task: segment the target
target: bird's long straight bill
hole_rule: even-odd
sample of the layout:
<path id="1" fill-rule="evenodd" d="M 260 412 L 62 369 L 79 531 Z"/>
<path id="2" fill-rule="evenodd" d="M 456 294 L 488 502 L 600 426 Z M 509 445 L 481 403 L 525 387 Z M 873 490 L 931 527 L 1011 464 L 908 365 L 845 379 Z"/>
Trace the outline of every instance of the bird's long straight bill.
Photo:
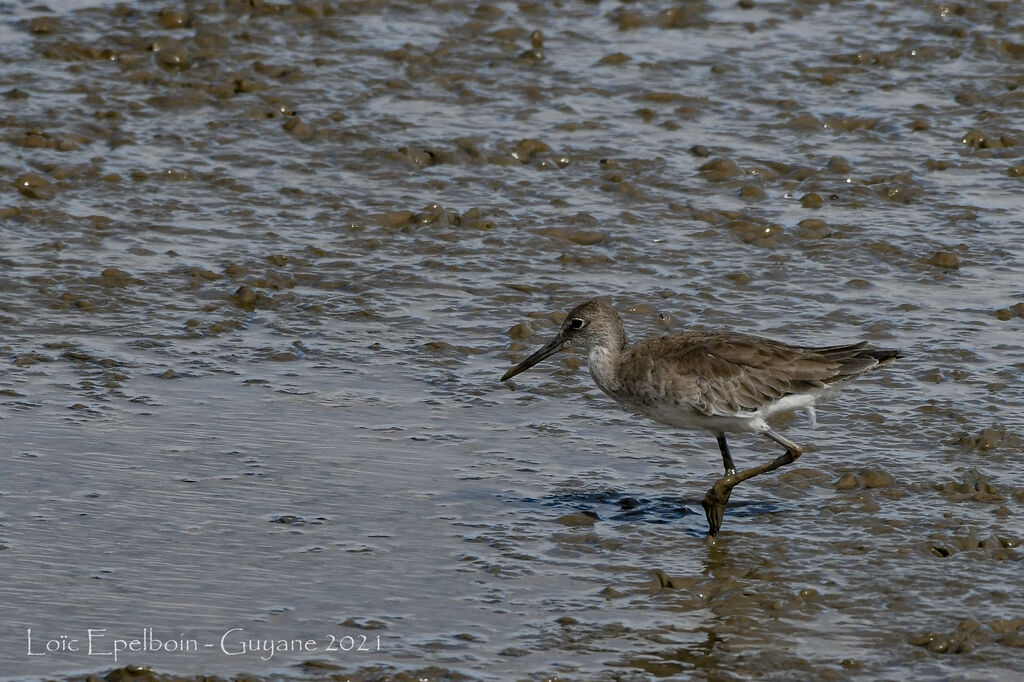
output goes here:
<path id="1" fill-rule="evenodd" d="M 505 381 L 537 364 L 548 357 L 562 349 L 564 341 L 561 337 L 556 337 L 535 352 L 523 361 L 509 370 L 501 377 L 501 381 Z"/>

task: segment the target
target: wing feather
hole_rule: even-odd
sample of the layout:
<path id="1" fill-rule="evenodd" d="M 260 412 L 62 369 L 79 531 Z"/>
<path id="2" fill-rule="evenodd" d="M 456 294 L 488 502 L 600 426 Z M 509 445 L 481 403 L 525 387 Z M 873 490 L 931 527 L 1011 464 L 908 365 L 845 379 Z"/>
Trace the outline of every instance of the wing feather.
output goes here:
<path id="1" fill-rule="evenodd" d="M 734 333 L 698 333 L 691 332 L 665 336 L 643 341 L 630 348 L 621 367 L 620 379 L 624 390 L 634 396 L 650 402 L 674 401 L 678 404 L 686 404 L 698 412 L 710 416 L 729 416 L 755 412 L 787 395 L 814 387 L 823 387 L 835 379 L 843 363 L 839 358 L 852 356 L 863 344 L 816 349 L 794 346 L 759 337 Z"/>

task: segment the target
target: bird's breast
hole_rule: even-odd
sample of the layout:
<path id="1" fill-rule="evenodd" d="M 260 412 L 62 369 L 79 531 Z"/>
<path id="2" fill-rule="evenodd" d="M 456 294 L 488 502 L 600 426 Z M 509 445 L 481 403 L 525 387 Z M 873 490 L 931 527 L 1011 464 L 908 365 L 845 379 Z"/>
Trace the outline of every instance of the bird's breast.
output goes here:
<path id="1" fill-rule="evenodd" d="M 684 402 L 666 401 L 649 401 L 628 403 L 620 400 L 621 403 L 638 413 L 657 422 L 677 428 L 689 430 L 708 430 L 718 432 L 743 432 L 752 433 L 761 432 L 767 428 L 765 420 L 757 413 L 741 413 L 727 416 L 709 415 L 698 410 L 693 406 Z"/>

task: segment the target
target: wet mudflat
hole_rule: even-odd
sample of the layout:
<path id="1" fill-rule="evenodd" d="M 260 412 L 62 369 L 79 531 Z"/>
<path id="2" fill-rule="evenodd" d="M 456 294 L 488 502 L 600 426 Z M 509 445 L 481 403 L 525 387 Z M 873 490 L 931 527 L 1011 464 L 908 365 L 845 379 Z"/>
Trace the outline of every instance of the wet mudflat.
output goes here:
<path id="1" fill-rule="evenodd" d="M 610 2 L 212 2 L 0 3 L 0 364 L 0 560 L 4 568 L 0 669 L 8 678 L 68 677 L 116 668 L 107 679 L 146 679 L 123 665 L 151 665 L 166 675 L 466 679 L 654 679 L 691 674 L 719 679 L 1015 679 L 1024 665 L 1023 553 L 1024 195 L 1024 6 L 1014 3 Z M 594 295 L 610 295 L 633 338 L 692 326 L 725 327 L 813 344 L 866 340 L 905 349 L 906 357 L 820 407 L 816 429 L 799 416 L 783 427 L 807 452 L 796 465 L 736 488 L 718 545 L 706 546 L 700 500 L 721 466 L 710 435 L 678 433 L 622 412 L 593 386 L 580 356 L 566 355 L 501 386 L 499 375 L 553 333 L 564 310 Z M 767 440 L 735 437 L 734 456 L 741 467 L 777 454 Z"/>

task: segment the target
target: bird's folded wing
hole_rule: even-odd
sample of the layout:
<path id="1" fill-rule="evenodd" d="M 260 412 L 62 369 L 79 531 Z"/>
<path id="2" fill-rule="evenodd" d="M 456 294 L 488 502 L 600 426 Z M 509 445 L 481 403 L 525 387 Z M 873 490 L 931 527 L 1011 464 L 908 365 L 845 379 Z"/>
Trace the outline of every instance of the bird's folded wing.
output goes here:
<path id="1" fill-rule="evenodd" d="M 650 379 L 649 384 L 663 396 L 684 400 L 695 410 L 707 415 L 728 416 L 754 412 L 789 394 L 823 387 L 836 373 L 839 363 L 829 357 L 812 349 L 792 346 L 762 338 L 739 334 L 688 334 L 657 339 L 663 346 L 657 354 L 643 354 L 658 357 L 658 362 L 648 368 Z"/>

